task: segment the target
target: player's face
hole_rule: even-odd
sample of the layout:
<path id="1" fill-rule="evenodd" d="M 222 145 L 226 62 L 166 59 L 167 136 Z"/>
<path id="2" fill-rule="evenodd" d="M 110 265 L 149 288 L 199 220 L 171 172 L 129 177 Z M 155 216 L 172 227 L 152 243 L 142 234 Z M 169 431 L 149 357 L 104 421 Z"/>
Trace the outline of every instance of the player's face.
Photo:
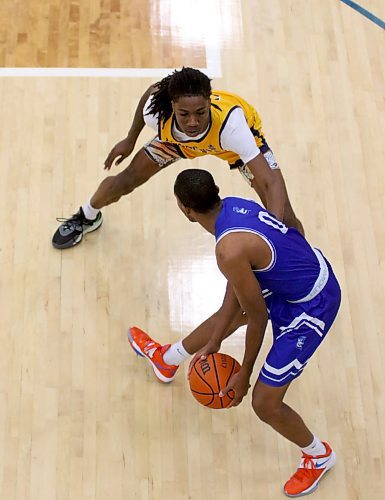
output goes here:
<path id="1" fill-rule="evenodd" d="M 210 118 L 210 107 L 211 103 L 210 100 L 202 96 L 183 96 L 172 102 L 173 108 L 177 123 L 179 129 L 190 137 L 194 137 L 204 132 L 208 126 Z"/>
<path id="2" fill-rule="evenodd" d="M 183 213 L 189 221 L 194 222 L 196 222 L 195 218 L 191 215 L 190 210 L 182 204 L 178 197 L 176 195 L 176 198 L 178 206 Z"/>

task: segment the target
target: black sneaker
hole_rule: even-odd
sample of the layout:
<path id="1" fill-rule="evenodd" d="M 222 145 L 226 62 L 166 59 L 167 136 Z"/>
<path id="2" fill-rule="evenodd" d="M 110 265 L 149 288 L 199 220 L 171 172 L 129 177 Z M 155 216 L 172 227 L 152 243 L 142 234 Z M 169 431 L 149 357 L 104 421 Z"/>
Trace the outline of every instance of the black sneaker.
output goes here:
<path id="1" fill-rule="evenodd" d="M 99 228 L 103 221 L 102 213 L 100 211 L 94 220 L 87 219 L 84 214 L 82 207 L 80 207 L 79 211 L 71 217 L 67 219 L 58 218 L 57 221 L 62 223 L 56 231 L 52 239 L 52 243 L 55 248 L 64 249 L 74 246 L 80 243 L 84 234 L 91 232 Z"/>

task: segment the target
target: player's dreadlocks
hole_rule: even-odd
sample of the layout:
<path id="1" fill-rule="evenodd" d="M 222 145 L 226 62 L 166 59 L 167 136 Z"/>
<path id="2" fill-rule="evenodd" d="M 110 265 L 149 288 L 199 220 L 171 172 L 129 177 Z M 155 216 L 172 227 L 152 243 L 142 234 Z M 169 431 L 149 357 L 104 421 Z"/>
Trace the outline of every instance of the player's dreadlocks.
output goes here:
<path id="1" fill-rule="evenodd" d="M 203 73 L 196 69 L 188 67 L 183 67 L 180 71 L 176 70 L 172 73 L 155 84 L 158 90 L 153 94 L 151 103 L 148 109 L 148 114 L 158 115 L 159 122 L 166 120 L 172 115 L 172 102 L 183 96 L 201 96 L 210 99 L 211 89 L 210 79 Z"/>

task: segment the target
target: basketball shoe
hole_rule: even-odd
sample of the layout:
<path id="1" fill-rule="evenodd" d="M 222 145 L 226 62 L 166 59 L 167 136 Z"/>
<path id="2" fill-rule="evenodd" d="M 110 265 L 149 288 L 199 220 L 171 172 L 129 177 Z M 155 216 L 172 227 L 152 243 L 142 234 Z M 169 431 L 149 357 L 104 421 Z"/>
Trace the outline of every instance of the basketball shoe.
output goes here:
<path id="1" fill-rule="evenodd" d="M 52 241 L 53 247 L 60 249 L 67 249 L 80 243 L 84 234 L 94 231 L 100 227 L 103 221 L 102 213 L 100 211 L 95 219 L 91 220 L 86 218 L 82 209 L 81 206 L 78 212 L 67 219 L 58 218 L 57 221 L 62 223 L 54 234 Z"/>
<path id="2" fill-rule="evenodd" d="M 152 339 L 143 331 L 135 326 L 128 329 L 128 341 L 135 352 L 139 355 L 146 358 L 151 364 L 157 378 L 164 383 L 169 383 L 175 378 L 175 374 L 178 368 L 178 365 L 169 365 L 164 362 L 163 357 L 164 353 L 170 348 L 171 344 L 163 345 L 163 346 Z"/>
<path id="3" fill-rule="evenodd" d="M 303 453 L 302 456 L 301 462 L 297 470 L 287 482 L 284 486 L 284 492 L 287 497 L 300 497 L 312 493 L 317 487 L 320 480 L 336 463 L 336 454 L 326 442 L 323 442 L 327 452 L 323 455 L 313 456 Z"/>

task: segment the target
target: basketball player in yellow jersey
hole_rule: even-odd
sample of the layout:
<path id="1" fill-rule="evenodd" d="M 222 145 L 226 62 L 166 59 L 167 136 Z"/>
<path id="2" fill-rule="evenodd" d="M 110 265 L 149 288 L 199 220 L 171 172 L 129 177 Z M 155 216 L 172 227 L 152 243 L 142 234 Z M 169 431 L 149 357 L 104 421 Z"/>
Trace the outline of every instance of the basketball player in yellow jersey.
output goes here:
<path id="1" fill-rule="evenodd" d="M 105 169 L 109 171 L 115 159 L 118 165 L 132 153 L 141 130 L 147 125 L 157 131 L 157 136 L 141 148 L 126 168 L 117 175 L 104 179 L 91 199 L 81 206 L 76 214 L 63 220 L 52 239 L 53 247 L 61 249 L 69 248 L 81 242 L 84 234 L 98 229 L 103 221 L 101 208 L 119 200 L 123 196 L 131 192 L 162 169 L 181 159 L 190 159 L 209 154 L 228 162 L 231 168 L 238 169 L 255 190 L 266 208 L 277 218 L 290 227 L 295 227 L 303 233 L 302 225 L 296 217 L 291 206 L 281 172 L 261 130 L 261 120 L 254 108 L 243 99 L 232 93 L 212 90 L 210 80 L 204 73 L 192 68 L 184 68 L 174 72 L 149 88 L 140 99 L 131 127 L 126 138 L 115 145 L 105 161 Z"/>

